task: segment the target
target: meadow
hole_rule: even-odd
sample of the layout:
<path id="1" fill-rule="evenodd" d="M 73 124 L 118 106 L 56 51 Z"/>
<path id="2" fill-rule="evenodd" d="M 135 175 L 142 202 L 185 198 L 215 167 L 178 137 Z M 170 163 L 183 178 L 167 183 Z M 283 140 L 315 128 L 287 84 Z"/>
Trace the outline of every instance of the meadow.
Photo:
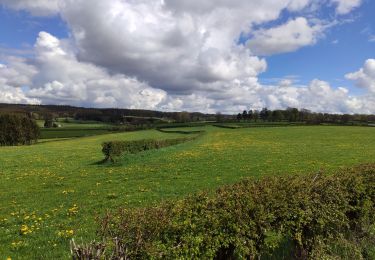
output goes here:
<path id="1" fill-rule="evenodd" d="M 41 127 L 41 134 L 40 138 L 43 140 L 47 139 L 66 138 L 71 138 L 80 137 L 91 136 L 110 133 L 110 130 L 113 125 L 101 122 L 93 121 L 85 121 L 75 120 L 71 118 L 66 119 L 64 118 L 58 118 L 58 122 L 55 123 L 60 126 L 57 128 L 44 128 L 44 120 L 37 120 L 38 127 Z"/>
<path id="2" fill-rule="evenodd" d="M 307 126 L 227 129 L 210 126 L 191 128 L 182 128 L 177 130 L 206 130 L 205 134 L 193 141 L 157 150 L 152 150 L 124 157 L 114 164 L 97 164 L 103 157 L 101 150 L 101 143 L 114 140 L 132 140 L 148 138 L 163 139 L 187 136 L 172 132 L 164 133 L 154 130 L 102 135 L 65 140 L 43 142 L 32 146 L 0 147 L 0 259 L 69 259 L 69 242 L 72 237 L 78 242 L 91 240 L 95 238 L 96 223 L 94 218 L 102 216 L 107 210 L 115 210 L 119 207 L 135 207 L 149 205 L 165 200 L 178 198 L 202 190 L 212 190 L 225 184 L 234 183 L 246 177 L 260 177 L 268 175 L 291 174 L 299 174 L 322 171 L 329 172 L 345 167 L 375 161 L 375 128 L 365 127 L 325 126 Z"/>

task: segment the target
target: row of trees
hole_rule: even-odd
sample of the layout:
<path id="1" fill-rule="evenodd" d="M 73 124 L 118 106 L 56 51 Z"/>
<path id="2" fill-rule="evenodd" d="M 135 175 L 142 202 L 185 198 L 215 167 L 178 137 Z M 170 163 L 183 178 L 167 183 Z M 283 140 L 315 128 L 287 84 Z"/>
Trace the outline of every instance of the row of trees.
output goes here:
<path id="1" fill-rule="evenodd" d="M 319 113 L 315 113 L 305 109 L 298 110 L 297 108 L 289 108 L 285 110 L 270 110 L 266 108 L 261 109 L 263 110 L 248 110 L 250 111 L 245 110 L 241 113 L 238 113 L 236 117 L 238 121 L 244 120 L 245 121 L 253 121 L 257 122 L 258 120 L 274 122 L 286 121 L 293 122 L 304 122 L 316 124 L 323 123 L 342 123 L 346 124 L 350 122 L 361 122 L 366 123 L 375 121 L 375 115 L 362 115 L 356 114 L 352 115 L 348 114 L 339 114 Z"/>
<path id="2" fill-rule="evenodd" d="M 256 110 L 248 110 L 250 111 L 245 110 L 237 115 L 237 120 L 244 120 L 248 121 L 251 120 L 255 121 L 255 122 L 259 120 L 266 121 L 282 121 L 286 120 L 291 122 L 300 121 L 300 113 L 297 108 L 292 108 L 285 110 L 273 110 L 273 111 L 266 108 L 264 108 L 260 111 Z"/>
<path id="3" fill-rule="evenodd" d="M 0 146 L 11 145 L 28 145 L 36 143 L 40 135 L 40 130 L 38 126 L 34 120 L 29 117 L 23 115 L 9 114 L 0 114 Z"/>

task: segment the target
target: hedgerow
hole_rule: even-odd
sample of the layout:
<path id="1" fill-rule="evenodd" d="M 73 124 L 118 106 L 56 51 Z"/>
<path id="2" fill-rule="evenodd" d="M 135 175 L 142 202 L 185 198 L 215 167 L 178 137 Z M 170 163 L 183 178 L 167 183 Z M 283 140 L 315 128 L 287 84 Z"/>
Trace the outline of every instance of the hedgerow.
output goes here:
<path id="1" fill-rule="evenodd" d="M 118 158 L 124 154 L 133 154 L 147 150 L 158 149 L 169 146 L 175 145 L 189 141 L 190 141 L 198 137 L 196 136 L 192 136 L 194 137 L 189 137 L 169 139 L 162 140 L 146 139 L 130 141 L 116 141 L 104 142 L 102 145 L 102 151 L 105 156 L 104 161 L 109 161 L 114 162 Z"/>
<path id="2" fill-rule="evenodd" d="M 161 128 L 157 129 L 157 130 L 163 133 L 170 133 L 187 134 L 201 134 L 205 132 L 202 130 L 172 130 L 162 129 Z"/>
<path id="3" fill-rule="evenodd" d="M 365 165 L 356 168 L 344 170 L 328 175 L 323 173 L 306 175 L 272 177 L 244 180 L 239 183 L 220 188 L 213 194 L 205 192 L 190 196 L 182 200 L 165 202 L 157 206 L 132 209 L 121 209 L 117 212 L 107 214 L 100 222 L 99 232 L 102 243 L 93 243 L 83 246 L 74 245 L 72 249 L 73 259 L 85 259 L 89 251 L 92 259 L 148 259 L 152 258 L 179 259 L 238 259 L 242 258 L 253 259 L 260 257 L 272 257 L 288 259 L 364 259 L 374 257 L 375 239 L 375 165 Z"/>

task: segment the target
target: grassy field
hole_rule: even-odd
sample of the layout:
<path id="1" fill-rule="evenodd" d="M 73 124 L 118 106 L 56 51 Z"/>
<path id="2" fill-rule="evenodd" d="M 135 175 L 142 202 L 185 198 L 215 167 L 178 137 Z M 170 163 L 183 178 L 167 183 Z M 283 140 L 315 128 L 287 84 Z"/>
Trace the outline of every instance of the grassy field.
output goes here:
<path id="1" fill-rule="evenodd" d="M 69 138 L 91 136 L 103 134 L 108 134 L 110 129 L 112 125 L 100 122 L 92 121 L 80 121 L 72 119 L 65 121 L 62 117 L 56 124 L 61 126 L 58 128 L 43 128 L 44 120 L 37 120 L 37 124 L 41 127 L 41 139 Z"/>
<path id="2" fill-rule="evenodd" d="M 100 165 L 96 163 L 103 158 L 100 145 L 103 141 L 151 138 L 174 138 L 182 135 L 174 133 L 163 133 L 153 130 L 95 136 L 68 140 L 44 142 L 33 146 L 21 147 L 0 147 L 0 237 L 0 259 L 52 259 L 69 258 L 69 241 L 73 236 L 77 242 L 94 239 L 95 235 L 95 216 L 101 216 L 107 210 L 123 206 L 131 207 L 152 204 L 165 199 L 177 198 L 202 189 L 213 189 L 224 184 L 236 182 L 242 178 L 252 176 L 259 177 L 272 174 L 303 173 L 324 170 L 329 172 L 338 168 L 368 162 L 375 162 L 375 128 L 357 127 L 319 126 L 256 128 L 227 129 L 208 126 L 180 130 L 202 129 L 206 130 L 206 134 L 194 141 L 167 148 L 145 152 L 123 158 L 120 163 L 113 165 Z"/>
<path id="3" fill-rule="evenodd" d="M 41 129 L 41 139 L 45 139 L 66 138 L 70 138 L 79 137 L 92 136 L 111 133 L 108 129 L 90 129 L 92 128 L 84 129 L 72 129 L 56 128 L 52 128 L 50 129 Z"/>

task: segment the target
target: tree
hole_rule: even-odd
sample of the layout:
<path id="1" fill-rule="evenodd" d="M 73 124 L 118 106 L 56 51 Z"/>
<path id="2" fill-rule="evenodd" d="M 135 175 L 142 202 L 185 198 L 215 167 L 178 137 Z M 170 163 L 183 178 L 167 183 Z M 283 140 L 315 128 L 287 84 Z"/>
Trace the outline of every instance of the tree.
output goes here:
<path id="1" fill-rule="evenodd" d="M 35 121 L 31 118 L 23 115 L 7 114 L 2 114 L 4 115 L 0 115 L 0 146 L 11 145 L 29 145 L 33 143 L 37 142 L 40 135 L 40 131 L 38 126 Z"/>
<path id="2" fill-rule="evenodd" d="M 237 115 L 237 120 L 240 121 L 241 121 L 242 117 L 242 115 L 243 114 L 239 113 Z"/>
<path id="3" fill-rule="evenodd" d="M 350 115 L 349 114 L 346 114 L 342 115 L 341 119 L 341 123 L 346 124 L 350 121 Z"/>
<path id="4" fill-rule="evenodd" d="M 188 112 L 184 111 L 183 112 L 179 112 L 175 113 L 175 120 L 178 122 L 187 123 L 185 122 L 190 122 L 191 120 L 190 114 Z"/>
<path id="5" fill-rule="evenodd" d="M 259 118 L 259 111 L 258 110 L 254 110 L 253 113 L 253 118 L 255 122 L 257 122 Z"/>
<path id="6" fill-rule="evenodd" d="M 242 118 L 245 120 L 249 119 L 248 118 L 248 115 L 246 110 L 244 110 L 242 114 Z"/>
<path id="7" fill-rule="evenodd" d="M 248 119 L 251 121 L 253 118 L 254 113 L 252 112 L 254 111 L 250 110 L 248 112 Z"/>
<path id="8" fill-rule="evenodd" d="M 259 115 L 262 120 L 265 121 L 269 118 L 270 112 L 267 108 L 263 108 L 260 113 L 260 115 Z"/>
<path id="9" fill-rule="evenodd" d="M 223 115 L 219 112 L 217 112 L 216 115 L 216 121 L 219 122 L 223 122 Z"/>
<path id="10" fill-rule="evenodd" d="M 282 112 L 280 111 L 282 110 L 274 110 L 272 113 L 272 121 L 278 121 L 278 122 L 283 120 L 284 117 Z"/>
<path id="11" fill-rule="evenodd" d="M 288 108 L 287 111 L 288 116 L 288 120 L 291 122 L 296 122 L 299 118 L 299 112 L 297 108 Z"/>
<path id="12" fill-rule="evenodd" d="M 53 126 L 53 115 L 51 114 L 48 114 L 44 115 L 44 121 L 45 119 L 44 126 L 46 128 L 52 128 Z"/>

